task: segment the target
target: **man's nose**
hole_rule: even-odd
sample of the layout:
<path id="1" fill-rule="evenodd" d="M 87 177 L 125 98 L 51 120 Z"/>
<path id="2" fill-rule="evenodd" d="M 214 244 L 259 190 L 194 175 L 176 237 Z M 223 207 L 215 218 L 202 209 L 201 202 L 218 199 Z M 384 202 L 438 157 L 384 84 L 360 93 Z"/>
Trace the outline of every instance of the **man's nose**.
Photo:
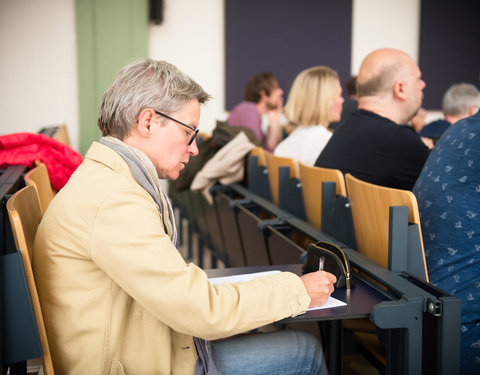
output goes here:
<path id="1" fill-rule="evenodd" d="M 191 156 L 195 156 L 198 155 L 199 151 L 198 149 L 197 142 L 198 141 L 194 140 L 191 145 L 188 146 L 188 151 Z"/>

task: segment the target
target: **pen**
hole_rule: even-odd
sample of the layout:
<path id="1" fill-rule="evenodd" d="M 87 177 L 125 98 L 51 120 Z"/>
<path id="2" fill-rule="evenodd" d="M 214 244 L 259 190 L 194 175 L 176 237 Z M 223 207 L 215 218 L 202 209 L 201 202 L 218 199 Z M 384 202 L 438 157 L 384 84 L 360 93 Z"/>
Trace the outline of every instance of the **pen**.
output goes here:
<path id="1" fill-rule="evenodd" d="M 319 256 L 319 270 L 323 270 L 324 266 L 324 263 L 325 259 L 322 255 L 320 258 Z"/>

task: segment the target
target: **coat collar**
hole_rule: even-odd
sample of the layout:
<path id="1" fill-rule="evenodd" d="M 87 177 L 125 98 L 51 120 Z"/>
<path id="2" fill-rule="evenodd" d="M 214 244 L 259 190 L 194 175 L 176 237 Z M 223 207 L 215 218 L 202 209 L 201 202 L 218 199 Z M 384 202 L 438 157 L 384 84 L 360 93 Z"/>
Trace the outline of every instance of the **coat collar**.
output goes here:
<path id="1" fill-rule="evenodd" d="M 132 173 L 127 163 L 123 159 L 120 155 L 110 148 L 98 142 L 93 142 L 86 154 L 85 159 L 104 164 L 111 169 L 121 174 L 126 176 L 133 177 Z"/>

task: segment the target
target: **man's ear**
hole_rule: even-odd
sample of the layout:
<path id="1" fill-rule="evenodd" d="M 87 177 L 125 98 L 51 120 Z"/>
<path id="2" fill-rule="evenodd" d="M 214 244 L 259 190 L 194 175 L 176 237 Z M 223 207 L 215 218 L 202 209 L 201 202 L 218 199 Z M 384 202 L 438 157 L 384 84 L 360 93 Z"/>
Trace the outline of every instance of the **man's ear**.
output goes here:
<path id="1" fill-rule="evenodd" d="M 268 97 L 268 95 L 267 95 L 265 90 L 261 89 L 259 93 L 260 93 L 260 101 L 261 101 Z"/>
<path id="2" fill-rule="evenodd" d="M 393 96 L 403 101 L 405 101 L 406 100 L 408 96 L 406 83 L 402 81 L 398 80 L 394 82 L 393 89 Z"/>
<path id="3" fill-rule="evenodd" d="M 469 107 L 468 107 L 467 111 L 468 115 L 467 117 L 469 117 L 477 113 L 478 111 L 479 110 L 477 105 L 473 104 Z"/>
<path id="4" fill-rule="evenodd" d="M 140 135 L 147 137 L 149 137 L 151 133 L 151 126 L 154 126 L 153 122 L 156 121 L 156 115 L 154 111 L 150 108 L 144 108 L 140 113 L 138 117 L 137 125 L 136 126 L 138 131 Z"/>

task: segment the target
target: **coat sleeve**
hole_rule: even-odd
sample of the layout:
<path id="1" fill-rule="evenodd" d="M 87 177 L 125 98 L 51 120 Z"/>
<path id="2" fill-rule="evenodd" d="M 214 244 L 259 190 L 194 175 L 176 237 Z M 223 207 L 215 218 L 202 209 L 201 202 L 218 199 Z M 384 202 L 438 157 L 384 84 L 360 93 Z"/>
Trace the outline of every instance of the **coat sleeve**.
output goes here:
<path id="1" fill-rule="evenodd" d="M 155 317 L 176 331 L 207 339 L 215 339 L 225 337 L 252 329 L 287 317 L 297 315 L 304 312 L 310 303 L 310 299 L 299 277 L 291 273 L 284 272 L 271 276 L 261 277 L 249 282 L 213 285 L 208 282 L 205 272 L 193 264 L 186 264 L 180 254 L 164 231 L 157 208 L 152 199 L 137 191 L 125 189 L 111 194 L 102 202 L 94 218 L 90 250 L 93 261 L 115 282 Z"/>

